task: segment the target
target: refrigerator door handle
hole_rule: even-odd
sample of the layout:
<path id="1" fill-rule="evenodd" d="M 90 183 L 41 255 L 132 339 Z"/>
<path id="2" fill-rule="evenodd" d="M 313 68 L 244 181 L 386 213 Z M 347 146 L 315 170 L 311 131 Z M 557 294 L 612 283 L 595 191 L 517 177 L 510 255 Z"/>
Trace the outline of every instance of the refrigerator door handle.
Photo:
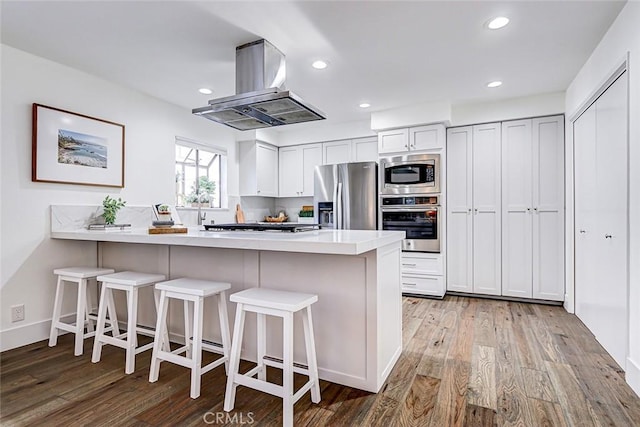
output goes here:
<path id="1" fill-rule="evenodd" d="M 337 204 L 334 204 L 334 206 L 337 206 L 336 218 L 337 224 L 336 228 L 338 229 L 342 229 L 343 227 L 343 221 L 342 214 L 343 216 L 342 187 L 342 183 L 338 183 L 337 186 Z"/>

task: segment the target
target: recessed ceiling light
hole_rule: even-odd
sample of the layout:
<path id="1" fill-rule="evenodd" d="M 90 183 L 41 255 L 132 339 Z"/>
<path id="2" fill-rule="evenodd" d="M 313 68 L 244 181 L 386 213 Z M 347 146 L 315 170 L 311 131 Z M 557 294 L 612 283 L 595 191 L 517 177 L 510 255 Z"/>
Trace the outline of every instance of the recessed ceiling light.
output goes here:
<path id="1" fill-rule="evenodd" d="M 491 88 L 495 88 L 500 86 L 502 85 L 502 81 L 493 81 L 489 83 L 488 82 L 487 87 Z"/>
<path id="2" fill-rule="evenodd" d="M 502 28 L 505 26 L 509 23 L 509 19 L 506 17 L 496 17 L 489 21 L 487 25 L 488 28 L 493 30 Z"/>
<path id="3" fill-rule="evenodd" d="M 362 103 L 358 105 L 360 106 L 358 107 L 363 108 L 369 108 L 371 105 L 368 103 Z"/>
<path id="4" fill-rule="evenodd" d="M 317 60 L 312 63 L 312 67 L 316 69 L 325 69 L 328 65 L 326 61 L 321 60 Z"/>
<path id="5" fill-rule="evenodd" d="M 200 88 L 199 91 L 202 94 L 209 95 L 213 93 L 213 91 L 211 89 L 207 88 Z"/>

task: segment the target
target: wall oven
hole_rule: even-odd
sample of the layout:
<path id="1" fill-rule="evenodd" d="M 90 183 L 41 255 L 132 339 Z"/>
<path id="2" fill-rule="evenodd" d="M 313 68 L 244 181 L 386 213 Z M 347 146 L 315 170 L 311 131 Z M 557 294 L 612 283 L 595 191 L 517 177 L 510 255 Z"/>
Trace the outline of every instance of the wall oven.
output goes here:
<path id="1" fill-rule="evenodd" d="M 381 226 L 383 230 L 405 231 L 406 235 L 402 249 L 406 251 L 429 252 L 440 253 L 440 240 L 441 236 L 439 195 L 412 195 L 410 196 L 381 196 Z"/>
<path id="2" fill-rule="evenodd" d="M 436 193 L 440 192 L 440 154 L 408 154 L 408 155 L 389 157 L 380 159 L 380 181 L 379 185 L 381 194 L 415 194 Z"/>

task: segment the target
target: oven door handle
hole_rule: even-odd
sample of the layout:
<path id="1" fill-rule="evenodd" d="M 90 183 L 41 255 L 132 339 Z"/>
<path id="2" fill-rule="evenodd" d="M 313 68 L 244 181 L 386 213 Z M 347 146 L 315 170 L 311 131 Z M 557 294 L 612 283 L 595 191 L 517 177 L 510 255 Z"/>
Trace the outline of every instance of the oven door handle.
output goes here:
<path id="1" fill-rule="evenodd" d="M 434 206 L 432 205 L 428 207 L 381 207 L 381 212 L 415 212 L 435 212 L 439 211 L 440 205 Z"/>

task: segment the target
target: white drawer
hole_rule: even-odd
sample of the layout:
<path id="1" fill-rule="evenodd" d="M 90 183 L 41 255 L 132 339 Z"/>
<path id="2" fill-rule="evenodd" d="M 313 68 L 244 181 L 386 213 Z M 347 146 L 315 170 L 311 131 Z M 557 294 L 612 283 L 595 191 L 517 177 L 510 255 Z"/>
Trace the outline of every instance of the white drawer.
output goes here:
<path id="1" fill-rule="evenodd" d="M 423 253 L 413 254 L 404 252 L 402 255 L 401 262 L 401 267 L 402 273 L 411 273 L 437 275 L 443 275 L 443 258 L 441 254 L 431 254 Z"/>
<path id="2" fill-rule="evenodd" d="M 432 276 L 414 275 L 402 274 L 402 278 L 401 282 L 402 286 L 402 292 L 420 294 L 438 296 L 444 296 L 445 290 L 444 278 L 441 276 Z"/>

